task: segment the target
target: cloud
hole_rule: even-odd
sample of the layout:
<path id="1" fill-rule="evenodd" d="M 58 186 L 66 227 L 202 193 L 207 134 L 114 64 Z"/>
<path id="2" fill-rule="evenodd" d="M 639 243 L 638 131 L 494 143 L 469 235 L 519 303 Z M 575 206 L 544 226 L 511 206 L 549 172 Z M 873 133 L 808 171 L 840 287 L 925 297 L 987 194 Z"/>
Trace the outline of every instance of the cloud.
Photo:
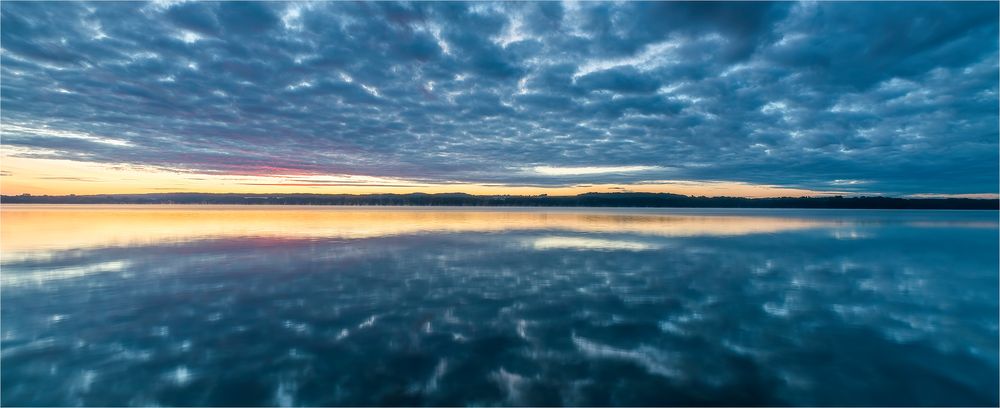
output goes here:
<path id="1" fill-rule="evenodd" d="M 0 4 L 4 154 L 161 168 L 195 174 L 339 176 L 359 175 L 417 183 L 469 183 L 554 186 L 587 183 L 639 183 L 662 179 L 715 180 L 822 190 L 923 194 L 995 193 L 998 185 L 998 31 L 996 3 L 460 3 L 222 2 L 58 4 L 6 2 Z M 645 170 L 554 174 L 527 170 L 581 168 L 641 168 Z"/>
<path id="2" fill-rule="evenodd" d="M 649 93 L 657 90 L 660 86 L 659 80 L 649 75 L 644 75 L 633 67 L 620 67 L 611 69 L 590 73 L 577 79 L 577 85 L 590 90 L 599 90 L 610 91 L 624 94 L 633 93 Z"/>
<path id="3" fill-rule="evenodd" d="M 561 176 L 568 175 L 589 175 L 611 173 L 628 173 L 661 169 L 659 167 L 651 166 L 618 166 L 596 167 L 562 167 L 540 166 L 534 166 L 531 170 L 536 173 L 543 175 Z"/>

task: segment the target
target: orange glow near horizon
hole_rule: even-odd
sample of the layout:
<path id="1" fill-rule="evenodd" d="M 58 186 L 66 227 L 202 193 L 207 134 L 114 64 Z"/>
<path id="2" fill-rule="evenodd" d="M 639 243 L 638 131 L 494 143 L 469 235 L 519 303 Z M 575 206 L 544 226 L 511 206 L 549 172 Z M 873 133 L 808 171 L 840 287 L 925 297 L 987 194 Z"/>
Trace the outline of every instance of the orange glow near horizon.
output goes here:
<path id="1" fill-rule="evenodd" d="M 186 173 L 158 169 L 117 166 L 87 162 L 16 157 L 4 154 L 1 163 L 0 192 L 5 195 L 66 195 L 163 193 L 172 192 L 229 193 L 314 193 L 318 194 L 429 193 L 464 193 L 482 195 L 506 194 L 515 195 L 572 195 L 590 192 L 620 192 L 624 191 L 673 193 L 696 196 L 729 196 L 752 197 L 806 196 L 838 194 L 832 191 L 816 191 L 775 186 L 719 181 L 665 181 L 654 184 L 593 184 L 555 187 L 467 184 L 427 184 L 405 180 L 355 176 L 332 176 L 328 177 L 293 175 L 251 176 Z M 320 181 L 330 183 L 332 178 L 335 185 L 322 185 Z M 303 182 L 302 179 L 316 179 L 317 182 Z"/>

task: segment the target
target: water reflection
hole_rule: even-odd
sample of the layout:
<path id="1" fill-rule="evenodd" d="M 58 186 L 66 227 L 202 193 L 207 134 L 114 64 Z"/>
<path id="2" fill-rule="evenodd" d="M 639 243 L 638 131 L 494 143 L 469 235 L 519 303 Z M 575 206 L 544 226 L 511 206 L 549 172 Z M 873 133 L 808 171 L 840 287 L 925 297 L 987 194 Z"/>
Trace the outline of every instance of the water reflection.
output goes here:
<path id="1" fill-rule="evenodd" d="M 286 238 L 316 237 L 353 239 L 422 233 L 499 232 L 514 230 L 556 230 L 590 232 L 614 232 L 664 236 L 737 235 L 809 228 L 828 225 L 830 221 L 788 216 L 748 216 L 733 212 L 718 214 L 648 212 L 636 214 L 597 209 L 575 210 L 486 209 L 387 207 L 299 207 L 277 206 L 177 206 L 155 205 L 111 206 L 45 205 L 16 205 L 3 208 L 0 244 L 5 255 L 44 249 L 75 249 L 108 246 L 136 245 L 207 238 L 262 236 Z"/>
<path id="2" fill-rule="evenodd" d="M 996 212 L 843 212 L 493 211 L 260 209 L 238 214 L 213 209 L 141 208 L 48 209 L 4 207 L 2 223 L 2 405 L 703 405 L 996 405 L 998 401 L 997 230 Z M 70 231 L 86 231 L 89 222 L 94 236 L 74 236 Z M 59 223 L 71 227 L 59 235 Z"/>

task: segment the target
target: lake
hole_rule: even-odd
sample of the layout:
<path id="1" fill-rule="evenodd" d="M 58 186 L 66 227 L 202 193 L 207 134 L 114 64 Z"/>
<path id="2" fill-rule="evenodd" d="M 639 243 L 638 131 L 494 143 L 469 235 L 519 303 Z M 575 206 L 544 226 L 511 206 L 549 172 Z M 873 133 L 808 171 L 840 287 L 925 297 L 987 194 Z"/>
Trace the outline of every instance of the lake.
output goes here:
<path id="1" fill-rule="evenodd" d="M 4 205 L 0 222 L 0 303 L 2 307 L 0 404 L 13 405 L 314 405 L 998 405 L 998 213 L 994 211 L 936 211 L 341 207 Z"/>

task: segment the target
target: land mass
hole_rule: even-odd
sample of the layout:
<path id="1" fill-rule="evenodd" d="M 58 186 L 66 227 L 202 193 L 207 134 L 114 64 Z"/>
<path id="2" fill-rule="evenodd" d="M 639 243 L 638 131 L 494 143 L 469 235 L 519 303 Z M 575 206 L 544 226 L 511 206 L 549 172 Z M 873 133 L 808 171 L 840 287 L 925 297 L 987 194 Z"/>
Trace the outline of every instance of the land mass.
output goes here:
<path id="1" fill-rule="evenodd" d="M 1000 210 L 1000 199 L 942 198 L 900 198 L 877 196 L 854 196 L 755 198 L 689 196 L 665 193 L 629 193 L 589 193 L 572 196 L 473 195 L 462 193 L 427 194 L 423 193 L 399 194 L 252 194 L 172 193 L 73 195 L 0 195 L 0 203 L 7 204 L 33 203 L 38 204 L 212 204 L 279 205 L 342 205 L 443 206 L 527 206 L 550 207 L 673 207 L 696 208 L 801 208 L 886 209 L 949 209 Z"/>

